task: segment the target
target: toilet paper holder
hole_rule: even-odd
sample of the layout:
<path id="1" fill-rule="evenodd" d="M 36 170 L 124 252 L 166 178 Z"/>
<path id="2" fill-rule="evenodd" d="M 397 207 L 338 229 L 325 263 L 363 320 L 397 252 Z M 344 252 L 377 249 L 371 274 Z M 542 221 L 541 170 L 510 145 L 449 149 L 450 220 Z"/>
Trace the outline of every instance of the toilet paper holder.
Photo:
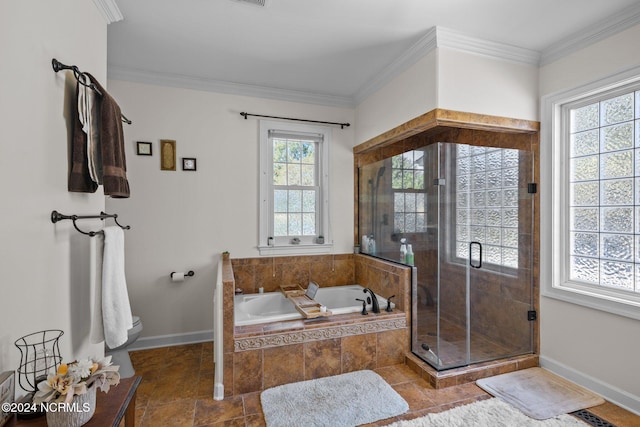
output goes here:
<path id="1" fill-rule="evenodd" d="M 192 270 L 189 271 L 185 273 L 184 274 L 185 277 L 191 277 L 195 275 L 194 271 Z M 171 272 L 170 276 L 173 280 L 173 275 L 177 273 L 175 272 Z"/>

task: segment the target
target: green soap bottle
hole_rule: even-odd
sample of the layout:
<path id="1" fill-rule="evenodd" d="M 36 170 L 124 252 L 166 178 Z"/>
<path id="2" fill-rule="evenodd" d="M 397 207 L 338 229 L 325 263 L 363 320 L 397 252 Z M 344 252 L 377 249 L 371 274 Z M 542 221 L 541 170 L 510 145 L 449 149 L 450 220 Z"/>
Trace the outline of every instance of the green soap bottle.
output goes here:
<path id="1" fill-rule="evenodd" d="M 405 258 L 406 260 L 406 264 L 410 265 L 414 265 L 414 255 L 411 244 L 408 244 L 407 246 L 407 250 Z"/>

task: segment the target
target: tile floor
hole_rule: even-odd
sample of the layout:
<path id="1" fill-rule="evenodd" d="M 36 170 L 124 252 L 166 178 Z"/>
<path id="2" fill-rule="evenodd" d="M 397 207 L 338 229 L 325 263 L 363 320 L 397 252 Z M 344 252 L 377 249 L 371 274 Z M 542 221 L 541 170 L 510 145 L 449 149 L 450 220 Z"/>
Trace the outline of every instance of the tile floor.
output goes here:
<path id="1" fill-rule="evenodd" d="M 143 377 L 138 391 L 136 409 L 136 425 L 143 427 L 219 427 L 249 427 L 265 425 L 260 405 L 259 392 L 230 397 L 218 402 L 212 399 L 214 366 L 212 343 L 204 343 L 135 351 L 131 352 L 131 359 L 137 374 Z M 435 390 L 404 364 L 374 370 L 380 375 L 409 403 L 410 411 L 400 417 L 404 419 L 416 418 L 431 412 L 439 412 L 456 406 L 491 397 L 473 383 Z M 609 403 L 588 409 L 593 413 L 620 427 L 640 426 L 640 417 Z M 380 426 L 391 423 L 395 419 L 389 419 L 369 426 Z"/>

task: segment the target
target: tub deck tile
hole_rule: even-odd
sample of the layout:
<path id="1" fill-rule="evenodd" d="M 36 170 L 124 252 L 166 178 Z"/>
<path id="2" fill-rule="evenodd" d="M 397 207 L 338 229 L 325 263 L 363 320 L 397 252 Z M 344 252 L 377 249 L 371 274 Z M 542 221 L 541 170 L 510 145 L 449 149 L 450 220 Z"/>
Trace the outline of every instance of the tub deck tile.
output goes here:
<path id="1" fill-rule="evenodd" d="M 305 325 L 304 321 L 300 320 L 294 320 L 290 321 L 275 322 L 262 325 L 262 330 L 264 334 L 268 333 L 286 331 L 290 331 L 301 330 L 305 329 Z"/>
<path id="2" fill-rule="evenodd" d="M 382 313 L 370 316 L 361 316 L 355 318 L 351 315 L 338 315 L 333 317 L 333 321 L 324 320 L 320 321 L 297 321 L 281 322 L 282 329 L 263 331 L 259 333 L 234 336 L 234 351 L 238 352 L 268 348 L 297 343 L 301 343 L 373 333 L 396 330 L 406 330 L 407 326 L 405 314 L 399 311 L 391 313 Z M 299 328 L 301 322 L 305 327 Z M 293 329 L 286 326 L 295 326 Z"/>

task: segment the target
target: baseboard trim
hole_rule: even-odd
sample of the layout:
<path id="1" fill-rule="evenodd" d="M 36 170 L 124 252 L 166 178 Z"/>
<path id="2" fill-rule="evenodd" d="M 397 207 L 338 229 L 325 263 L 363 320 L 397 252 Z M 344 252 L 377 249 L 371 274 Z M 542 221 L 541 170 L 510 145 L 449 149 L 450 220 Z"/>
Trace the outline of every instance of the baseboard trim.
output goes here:
<path id="1" fill-rule="evenodd" d="M 598 394 L 607 400 L 621 407 L 640 416 L 640 397 L 627 392 L 609 384 L 576 370 L 553 359 L 543 356 L 539 356 L 540 366 L 546 369 L 580 385 Z"/>
<path id="2" fill-rule="evenodd" d="M 213 330 L 207 330 L 205 331 L 200 331 L 185 333 L 153 336 L 140 338 L 127 348 L 129 351 L 142 350 L 155 348 L 189 344 L 212 341 L 214 337 Z"/>

